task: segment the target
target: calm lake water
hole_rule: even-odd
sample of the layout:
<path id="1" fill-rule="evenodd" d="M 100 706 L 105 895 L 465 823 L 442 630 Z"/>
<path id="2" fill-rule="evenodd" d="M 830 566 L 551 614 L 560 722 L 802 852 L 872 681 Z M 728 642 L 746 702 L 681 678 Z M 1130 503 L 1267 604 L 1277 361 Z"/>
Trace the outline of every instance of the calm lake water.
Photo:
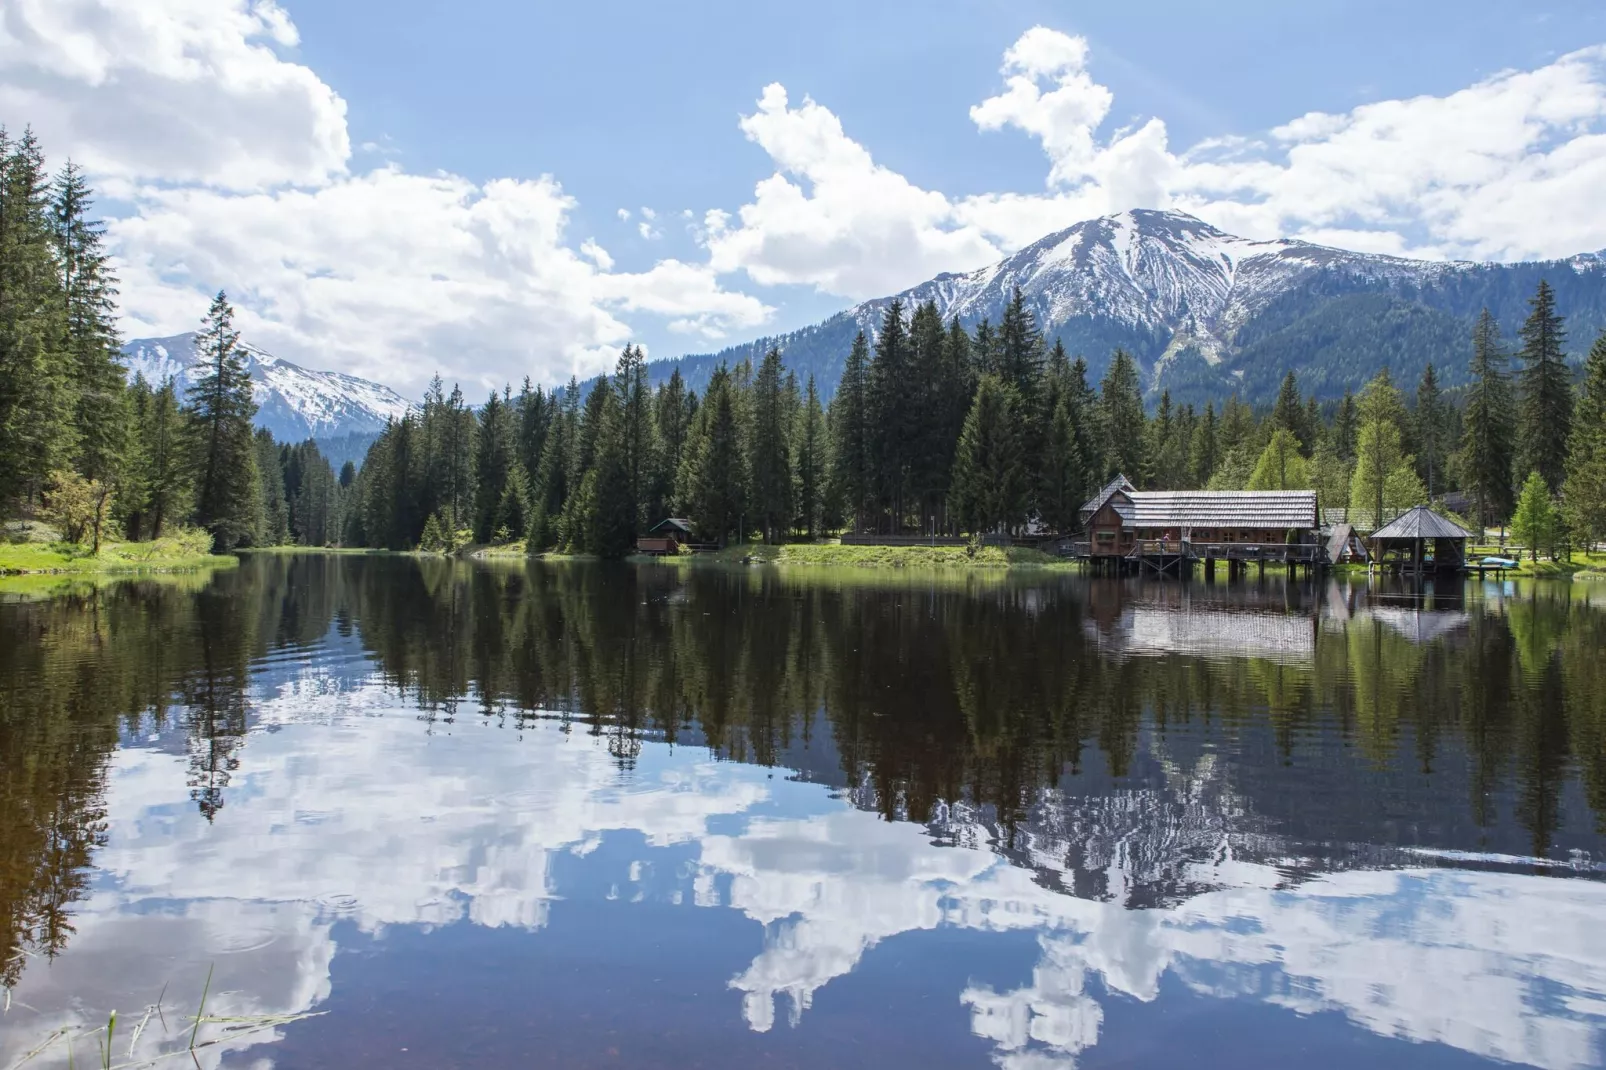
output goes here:
<path id="1" fill-rule="evenodd" d="M 487 564 L 331 555 L 252 558 L 231 574 L 124 583 L 37 600 L 0 596 L 0 938 L 10 1002 L 0 1022 L 0 1067 L 9 1067 L 59 1028 L 93 1029 L 118 1009 L 114 1063 L 184 1050 L 205 987 L 207 1017 L 198 1036 L 202 1067 L 1224 1067 L 1596 1067 L 1606 1057 L 1606 586 L 1473 583 L 1418 594 L 1351 581 L 1214 587 L 1055 575 L 922 577 L 564 564 Z M 76 1066 L 101 1065 L 94 1038 L 80 1039 Z M 62 1040 L 27 1065 L 66 1065 Z"/>

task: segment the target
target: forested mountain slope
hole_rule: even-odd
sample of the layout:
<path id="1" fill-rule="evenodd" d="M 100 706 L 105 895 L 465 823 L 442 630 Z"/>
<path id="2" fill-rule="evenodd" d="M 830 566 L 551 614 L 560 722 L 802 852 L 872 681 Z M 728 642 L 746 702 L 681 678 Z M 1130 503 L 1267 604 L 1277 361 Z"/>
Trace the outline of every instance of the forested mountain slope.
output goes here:
<path id="1" fill-rule="evenodd" d="M 1257 241 L 1232 236 L 1184 213 L 1137 210 L 1084 222 L 1050 235 L 995 264 L 966 274 L 944 274 L 899 294 L 862 303 L 816 325 L 707 354 L 651 364 L 655 383 L 677 366 L 699 392 L 719 362 L 757 361 L 769 346 L 779 345 L 786 364 L 804 378 L 812 374 L 824 396 L 833 394 L 854 335 L 862 329 L 872 336 L 886 306 L 896 298 L 910 306 L 933 299 L 943 315 L 973 327 L 985 318 L 996 324 L 1017 285 L 1051 344 L 1057 336 L 1071 353 L 1086 356 L 1093 378 L 1103 375 L 1117 346 L 1135 355 L 1151 398 L 1169 389 L 1175 402 L 1202 402 L 1237 391 L 1250 403 L 1270 403 L 1286 371 L 1295 371 L 1302 385 L 1324 398 L 1339 396 L 1387 366 L 1399 382 L 1414 382 L 1431 360 L 1448 387 L 1464 382 L 1473 320 L 1487 306 L 1508 335 L 1514 335 L 1541 277 L 1549 281 L 1570 327 L 1569 352 L 1579 358 L 1606 323 L 1606 260 L 1594 253 L 1550 262 L 1504 264 L 1423 261 L 1346 251 L 1293 240 Z"/>

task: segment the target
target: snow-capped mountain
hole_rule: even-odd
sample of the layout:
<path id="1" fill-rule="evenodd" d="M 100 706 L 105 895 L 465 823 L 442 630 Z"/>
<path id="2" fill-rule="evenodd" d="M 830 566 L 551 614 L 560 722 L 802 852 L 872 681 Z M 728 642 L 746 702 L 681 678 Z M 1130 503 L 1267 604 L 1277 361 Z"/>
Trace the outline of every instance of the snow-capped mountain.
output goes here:
<path id="1" fill-rule="evenodd" d="M 1181 212 L 1136 210 L 1080 223 L 1045 237 L 993 265 L 963 274 L 945 274 L 898 294 L 865 302 L 813 327 L 705 356 L 681 358 L 683 373 L 697 386 L 719 360 L 755 359 L 774 343 L 800 375 L 813 373 L 825 394 L 833 390 L 852 337 L 861 329 L 873 336 L 889 302 L 899 298 L 906 308 L 933 299 L 942 314 L 972 326 L 985 318 L 997 323 L 1017 286 L 1050 341 L 1059 337 L 1071 353 L 1085 356 L 1094 377 L 1103 373 L 1116 347 L 1136 356 L 1153 394 L 1169 389 L 1178 400 L 1240 392 L 1254 402 L 1270 398 L 1287 369 L 1297 371 L 1303 386 L 1329 397 L 1356 386 L 1386 364 L 1397 378 L 1411 383 L 1430 359 L 1449 383 L 1458 381 L 1467 361 L 1471 320 L 1487 305 L 1508 331 L 1514 331 L 1541 276 L 1557 290 L 1559 310 L 1569 318 L 1574 349 L 1584 349 L 1606 320 L 1606 262 L 1598 253 L 1545 263 L 1505 264 L 1424 261 L 1348 251 L 1290 239 L 1259 241 L 1234 236 Z"/>
<path id="2" fill-rule="evenodd" d="M 242 344 L 257 406 L 256 426 L 268 428 L 277 440 L 294 442 L 313 437 L 322 439 L 379 432 L 388 419 L 401 417 L 411 404 L 389 387 L 342 373 L 308 370 L 248 344 Z M 122 349 L 130 380 L 138 373 L 154 384 L 176 377 L 181 393 L 195 380 L 199 359 L 191 333 L 166 338 L 130 340 Z"/>

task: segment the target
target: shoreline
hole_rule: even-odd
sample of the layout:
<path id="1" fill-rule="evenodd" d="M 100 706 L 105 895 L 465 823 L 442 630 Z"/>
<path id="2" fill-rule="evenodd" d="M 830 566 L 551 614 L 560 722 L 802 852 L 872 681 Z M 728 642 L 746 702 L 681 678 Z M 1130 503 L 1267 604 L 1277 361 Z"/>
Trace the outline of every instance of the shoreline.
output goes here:
<path id="1" fill-rule="evenodd" d="M 0 576 L 79 576 L 130 575 L 211 570 L 238 567 L 239 559 L 231 554 L 213 554 L 210 548 L 210 537 L 200 533 L 185 532 L 149 542 L 104 542 L 98 555 L 80 545 L 60 542 L 0 544 Z"/>

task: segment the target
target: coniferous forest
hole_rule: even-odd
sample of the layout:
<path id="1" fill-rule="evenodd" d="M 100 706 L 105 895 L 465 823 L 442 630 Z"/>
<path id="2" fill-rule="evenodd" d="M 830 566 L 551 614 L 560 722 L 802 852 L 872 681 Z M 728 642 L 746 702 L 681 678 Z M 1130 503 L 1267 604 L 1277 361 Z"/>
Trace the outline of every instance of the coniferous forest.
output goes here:
<path id="1" fill-rule="evenodd" d="M 51 174 L 34 135 L 0 135 L 0 508 L 8 518 L 45 522 L 71 543 L 153 539 L 189 526 L 206 530 L 216 550 L 287 544 L 436 550 L 523 540 L 528 548 L 624 557 L 639 534 L 667 516 L 685 517 L 707 543 L 757 538 L 776 542 L 848 530 L 887 534 L 1010 534 L 1075 531 L 1079 506 L 1116 472 L 1145 489 L 1316 489 L 1323 510 L 1342 510 L 1360 529 L 1425 500 L 1454 506 L 1470 524 L 1508 525 L 1535 554 L 1606 541 L 1606 336 L 1593 344 L 1580 375 L 1565 359 L 1566 321 L 1548 284 L 1540 283 L 1519 336 L 1505 339 L 1487 311 L 1467 336 L 1465 387 L 1447 391 L 1430 363 L 1416 383 L 1395 383 L 1386 368 L 1337 399 L 1305 394 L 1290 373 L 1269 410 L 1252 408 L 1237 397 L 1177 406 L 1166 393 L 1148 407 L 1136 361 L 1119 350 L 1097 383 L 1081 356 L 1047 344 L 1018 292 L 997 324 L 945 322 L 935 304 L 889 305 L 873 336 L 854 339 L 828 410 L 813 380 L 799 382 L 779 352 L 716 370 L 700 397 L 678 375 L 650 389 L 644 351 L 626 345 L 612 375 L 550 391 L 527 381 L 474 402 L 436 378 L 418 408 L 383 431 L 363 462 L 334 471 L 315 443 L 285 444 L 252 427 L 255 407 L 231 304 L 220 291 L 197 326 L 206 371 L 184 395 L 171 383 L 126 382 L 119 356 L 116 289 L 87 183 L 71 163 Z"/>

